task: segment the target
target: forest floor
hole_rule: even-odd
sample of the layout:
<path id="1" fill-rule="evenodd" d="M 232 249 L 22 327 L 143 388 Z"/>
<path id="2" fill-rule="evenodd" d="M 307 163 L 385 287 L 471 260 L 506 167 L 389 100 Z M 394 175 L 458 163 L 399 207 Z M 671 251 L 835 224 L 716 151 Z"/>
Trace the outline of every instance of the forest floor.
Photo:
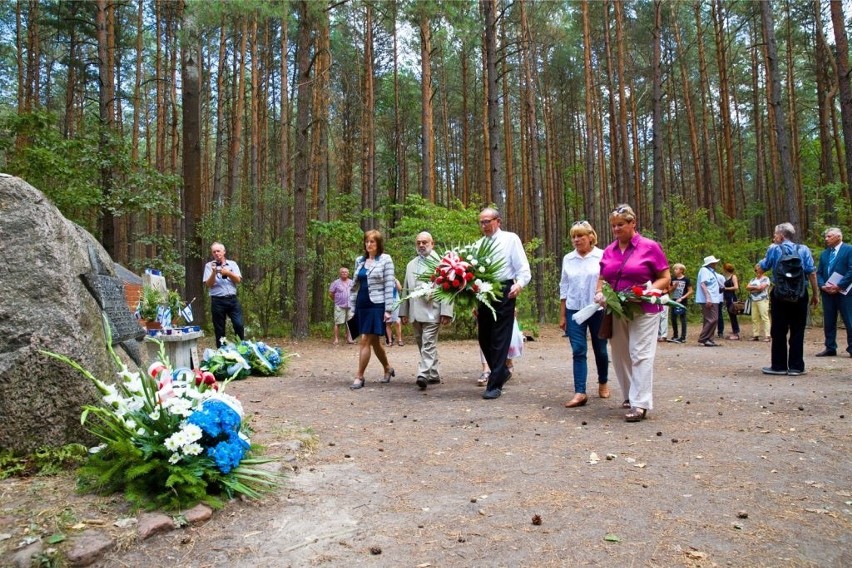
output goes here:
<path id="1" fill-rule="evenodd" d="M 231 502 L 204 525 L 183 528 L 138 542 L 132 530 L 113 527 L 114 520 L 130 514 L 122 499 L 75 495 L 71 477 L 0 481 L 0 532 L 13 535 L 0 545 L 15 543 L 24 527 L 45 526 L 60 519 L 112 531 L 120 546 L 99 560 L 95 566 L 225 567 L 366 566 L 848 566 L 852 565 L 852 469 L 850 465 L 852 358 L 813 358 L 821 348 L 821 329 L 808 329 L 805 349 L 808 374 L 796 377 L 763 375 L 759 369 L 769 363 L 769 343 L 725 340 L 718 349 L 695 344 L 696 324 L 687 344 L 657 344 L 654 411 L 641 423 L 624 423 L 620 403 L 623 397 L 613 375 L 611 399 L 599 399 L 592 370 L 588 405 L 570 410 L 562 406 L 572 395 L 569 348 L 558 327 L 544 326 L 539 337 L 528 344 L 501 399 L 482 400 L 476 342 L 443 340 L 439 346 L 444 382 L 421 391 L 413 384 L 418 352 L 411 338 L 388 351 L 397 376 L 390 384 L 380 384 L 381 365 L 371 360 L 364 390 L 349 391 L 357 360 L 355 345 L 332 346 L 328 340 L 280 344 L 294 354 L 283 377 L 254 377 L 229 385 L 230 392 L 239 396 L 256 432 L 253 440 L 266 445 L 268 454 L 281 455 L 292 441 L 310 434 L 282 488 L 259 502 Z M 742 337 L 751 337 L 746 322 Z"/>

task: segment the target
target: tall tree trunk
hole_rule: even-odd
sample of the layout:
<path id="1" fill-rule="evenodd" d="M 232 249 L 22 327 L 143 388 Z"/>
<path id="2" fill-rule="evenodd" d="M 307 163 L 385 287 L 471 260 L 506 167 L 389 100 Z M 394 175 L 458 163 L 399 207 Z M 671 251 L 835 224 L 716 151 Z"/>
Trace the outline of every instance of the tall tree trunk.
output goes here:
<path id="1" fill-rule="evenodd" d="M 594 85 L 591 52 L 591 31 L 589 13 L 589 0 L 583 0 L 582 5 L 583 37 L 584 60 L 585 104 L 585 131 L 586 135 L 584 157 L 584 184 L 582 195 L 586 213 L 593 221 L 601 217 L 600 203 L 597 198 L 598 192 L 595 186 L 595 121 L 593 113 L 593 100 L 596 94 Z"/>
<path id="2" fill-rule="evenodd" d="M 461 70 L 462 122 L 461 160 L 462 166 L 462 177 L 461 181 L 462 189 L 462 202 L 465 206 L 469 205 L 471 196 L 470 191 L 469 156 L 470 130 L 469 126 L 468 91 L 469 85 L 468 72 L 469 60 L 467 47 L 463 46 L 458 55 L 460 62 Z"/>
<path id="3" fill-rule="evenodd" d="M 366 4 L 366 9 L 364 43 L 364 62 L 363 73 L 364 77 L 362 123 L 361 133 L 362 141 L 362 207 L 363 213 L 361 227 L 365 231 L 376 227 L 376 218 L 375 214 L 377 203 L 375 176 L 375 102 L 374 79 L 373 30 L 373 8 L 371 4 Z"/>
<path id="4" fill-rule="evenodd" d="M 847 201 L 852 200 L 852 77 L 850 77 L 849 50 L 846 24 L 841 0 L 830 0 L 830 6 L 834 31 L 836 50 L 836 63 L 838 84 L 840 95 L 841 118 L 843 137 L 845 144 L 845 161 L 847 181 L 846 196 Z"/>
<path id="5" fill-rule="evenodd" d="M 226 131 L 227 118 L 225 114 L 226 86 L 225 78 L 227 70 L 227 44 L 226 27 L 223 20 L 220 29 L 218 63 L 216 78 L 216 124 L 213 179 L 212 200 L 214 207 L 218 210 L 224 203 L 223 170 L 223 163 L 225 159 Z M 286 98 L 286 87 L 281 98 Z M 282 57 L 283 62 L 286 66 L 286 57 Z M 283 80 L 286 81 L 286 75 Z"/>
<path id="6" fill-rule="evenodd" d="M 508 223 L 514 223 L 514 219 L 521 219 L 523 215 L 523 192 L 519 200 L 516 185 L 516 176 L 514 164 L 514 133 L 513 126 L 515 122 L 511 116 L 509 73 L 508 57 L 501 57 L 502 94 L 504 103 L 502 107 L 503 125 L 503 135 L 505 163 L 505 189 L 504 216 Z M 505 17 L 501 21 L 501 34 L 504 46 L 509 43 L 506 37 Z"/>
<path id="7" fill-rule="evenodd" d="M 245 102 L 245 63 L 247 50 L 248 30 L 247 20 L 244 16 L 241 20 L 239 53 L 235 55 L 237 67 L 235 75 L 232 79 L 232 87 L 235 92 L 235 104 L 232 110 L 231 122 L 232 126 L 230 137 L 228 160 L 228 170 L 227 199 L 236 195 L 240 181 L 240 160 Z"/>
<path id="8" fill-rule="evenodd" d="M 608 109 L 610 138 L 610 158 L 613 192 L 615 200 L 619 203 L 627 202 L 627 194 L 626 183 L 623 176 L 624 172 L 621 158 L 623 143 L 621 139 L 622 135 L 619 127 L 617 115 L 619 108 L 616 101 L 616 93 L 615 62 L 612 52 L 612 40 L 611 27 L 609 21 L 609 12 L 610 0 L 605 0 L 603 4 L 604 10 L 604 40 L 607 75 L 607 86 L 609 93 L 608 101 L 609 105 Z"/>
<path id="9" fill-rule="evenodd" d="M 311 163 L 309 130 L 311 126 L 310 108 L 312 95 L 311 72 L 312 55 L 311 50 L 313 23 L 310 2 L 306 0 L 300 0 L 298 4 L 298 16 L 299 24 L 297 38 L 298 93 L 297 98 L 295 175 L 294 184 L 294 306 L 308 306 L 309 262 L 307 250 L 308 195 Z M 292 314 L 292 332 L 294 339 L 307 337 L 309 330 L 308 309 L 293 309 Z"/>
<path id="10" fill-rule="evenodd" d="M 622 169 L 622 178 L 624 185 L 625 196 L 629 195 L 630 190 L 635 188 L 635 180 L 632 172 L 629 145 L 626 85 L 627 81 L 625 70 L 625 54 L 626 48 L 623 36 L 623 28 L 624 22 L 623 5 L 622 1 L 614 1 L 616 29 L 617 68 L 617 78 L 619 95 L 618 100 L 618 121 L 620 130 L 621 158 L 619 165 Z M 639 206 L 638 202 L 633 204 Z"/>
<path id="11" fill-rule="evenodd" d="M 112 139 L 114 92 L 114 86 L 111 82 L 112 74 L 108 68 L 108 60 L 107 0 L 96 0 L 96 15 L 95 19 L 100 87 L 98 91 L 99 111 L 99 152 L 101 157 L 100 178 L 100 183 L 102 194 L 102 200 L 100 208 L 101 220 L 101 242 L 108 254 L 114 256 L 116 250 L 115 233 L 115 222 L 110 201 L 112 197 L 113 185 L 113 171 L 108 159 L 111 154 Z"/>
<path id="12" fill-rule="evenodd" d="M 425 200 L 435 203 L 435 172 L 433 108 L 432 99 L 433 95 L 431 63 L 431 54 L 432 50 L 430 21 L 426 13 L 422 11 L 419 18 L 421 69 L 421 152 L 422 159 L 421 174 L 421 195 Z"/>
<path id="13" fill-rule="evenodd" d="M 329 104 L 329 76 L 331 72 L 331 62 L 330 28 L 328 20 L 328 11 L 323 11 L 318 17 L 318 27 L 315 81 L 315 109 L 314 130 L 315 148 L 313 153 L 314 174 L 313 174 L 316 198 L 316 217 L 319 222 L 326 223 L 329 219 L 328 196 L 328 171 L 329 161 L 328 156 Z M 323 321 L 327 294 L 327 289 L 324 277 L 326 273 L 326 256 L 325 237 L 321 234 L 316 237 L 315 250 L 316 261 L 313 267 L 313 288 L 311 301 L 313 322 Z"/>
<path id="14" fill-rule="evenodd" d="M 653 153 L 653 228 L 656 239 L 661 240 L 666 240 L 665 226 L 663 220 L 663 171 L 662 100 L 663 96 L 662 89 L 662 68 L 661 39 L 662 29 L 661 0 L 653 0 L 654 14 L 652 70 L 653 78 L 653 92 L 652 96 L 653 104 L 653 123 L 652 127 L 653 137 L 652 143 Z"/>
<path id="15" fill-rule="evenodd" d="M 201 259 L 203 248 L 199 227 L 203 215 L 201 193 L 201 74 L 200 70 L 201 58 L 201 50 L 194 21 L 185 21 L 183 26 L 182 71 L 183 179 L 184 192 L 183 231 L 189 245 L 184 258 L 184 264 L 186 279 L 185 298 L 202 300 L 202 285 L 203 269 Z M 194 309 L 202 326 L 206 319 L 206 310 Z"/>
<path id="16" fill-rule="evenodd" d="M 672 3 L 672 15 L 671 19 L 677 50 L 677 55 L 684 107 L 686 113 L 689 132 L 690 154 L 694 172 L 694 186 L 699 192 L 704 185 L 702 177 L 701 158 L 699 150 L 698 129 L 692 101 L 692 94 L 686 66 L 685 52 L 675 11 L 676 4 Z M 688 205 L 697 206 L 699 201 L 693 192 L 684 195 Z"/>
<path id="17" fill-rule="evenodd" d="M 735 217 L 734 197 L 733 196 L 734 174 L 733 143 L 731 129 L 730 102 L 727 57 L 727 49 L 724 6 L 721 0 L 716 0 L 712 5 L 712 10 L 717 61 L 717 66 L 719 73 L 719 103 L 722 134 L 722 151 L 720 163 L 720 193 L 722 208 L 726 216 L 730 218 Z"/>
<path id="18" fill-rule="evenodd" d="M 392 13 L 393 61 L 394 116 L 394 152 L 395 158 L 393 166 L 392 203 L 402 203 L 406 199 L 402 193 L 402 178 L 405 174 L 404 167 L 404 152 L 403 139 L 404 133 L 402 121 L 400 100 L 398 35 L 397 30 L 397 19 L 399 4 L 398 0 L 392 0 Z M 402 210 L 394 209 L 394 225 L 401 219 Z"/>
<path id="19" fill-rule="evenodd" d="M 485 17 L 486 75 L 488 131 L 488 150 L 489 156 L 491 189 L 489 198 L 491 202 L 495 204 L 498 209 L 502 209 L 505 202 L 506 189 L 501 169 L 504 162 L 500 147 L 500 121 L 499 92 L 497 68 L 497 41 L 496 0 L 480 0 Z"/>
<path id="20" fill-rule="evenodd" d="M 536 103 L 535 86 L 533 79 L 533 61 L 535 60 L 532 37 L 527 20 L 525 6 L 528 0 L 520 0 L 519 4 L 521 21 L 523 68 L 525 87 L 524 111 L 526 118 L 529 154 L 530 194 L 532 205 L 531 211 L 533 228 L 533 237 L 541 241 L 544 237 L 543 195 L 540 176 L 539 137 Z M 543 324 L 546 312 L 545 303 L 544 277 L 541 269 L 545 256 L 545 244 L 539 244 L 534 254 L 539 262 L 535 263 L 533 274 L 535 282 L 535 288 L 536 310 L 539 315 L 539 322 Z"/>
<path id="21" fill-rule="evenodd" d="M 292 225 L 291 210 L 288 197 L 291 191 L 290 181 L 290 150 L 291 114 L 288 81 L 289 77 L 288 64 L 288 28 L 289 14 L 285 13 L 280 20 L 280 90 L 281 94 L 280 113 L 279 158 L 277 176 L 277 183 L 279 188 L 278 205 L 278 229 L 276 239 L 282 238 Z M 289 297 L 288 278 L 291 256 L 282 251 L 280 258 L 280 267 L 281 275 L 279 289 L 279 308 L 283 313 L 287 308 L 287 298 Z"/>
<path id="22" fill-rule="evenodd" d="M 752 119 L 754 126 L 755 150 L 755 172 L 753 198 L 756 203 L 766 203 L 766 162 L 764 114 L 762 111 L 760 85 L 760 75 L 758 51 L 759 47 L 752 47 L 751 52 L 751 73 L 752 111 Z M 752 229 L 755 235 L 765 235 L 770 233 L 767 216 L 752 215 L 753 222 Z M 751 37 L 753 45 L 757 46 L 760 41 L 760 32 L 752 25 Z"/>
<path id="23" fill-rule="evenodd" d="M 790 118 L 789 128 L 791 159 L 797 204 L 798 209 L 804 213 L 799 230 L 805 235 L 808 231 L 809 218 L 802 190 L 802 183 L 801 172 L 799 167 L 800 159 L 798 113 L 797 108 L 797 98 L 795 85 L 796 81 L 793 50 L 795 41 L 792 34 L 790 0 L 785 0 L 785 8 L 787 40 L 786 45 L 787 80 L 788 114 Z"/>
<path id="24" fill-rule="evenodd" d="M 712 188 L 711 160 L 708 122 L 712 119 L 713 109 L 708 100 L 709 94 L 709 81 L 707 75 L 707 66 L 704 48 L 701 14 L 701 2 L 696 2 L 694 6 L 694 12 L 696 27 L 696 42 L 698 47 L 700 82 L 701 106 L 701 151 L 702 161 L 701 165 L 703 185 L 699 187 L 699 206 L 708 209 L 711 220 L 715 220 L 714 198 Z"/>
<path id="25" fill-rule="evenodd" d="M 65 115 L 63 125 L 63 135 L 67 140 L 75 137 L 76 109 L 76 96 L 78 88 L 78 81 L 79 51 L 80 51 L 77 26 L 71 26 L 69 30 L 68 68 L 65 94 Z M 74 19 L 78 17 L 78 9 L 82 6 L 78 3 L 70 3 L 68 7 L 69 11 L 69 19 Z M 133 130 L 132 137 L 133 148 L 137 150 L 135 155 L 138 156 L 138 149 L 137 130 Z M 137 75 L 141 73 L 137 60 Z M 138 116 L 138 111 L 134 107 L 134 116 Z M 141 81 L 137 77 L 137 82 Z"/>
<path id="26" fill-rule="evenodd" d="M 823 193 L 821 188 L 834 183 L 834 171 L 832 159 L 832 142 L 830 133 L 831 119 L 831 108 L 835 92 L 832 88 L 831 67 L 831 59 L 832 55 L 825 37 L 820 0 L 813 0 L 816 29 L 815 62 L 816 72 L 816 85 L 818 113 L 818 131 L 820 146 L 820 173 L 819 178 L 820 194 L 825 196 L 824 209 L 827 221 L 835 223 L 837 219 L 833 193 L 829 192 Z"/>
<path id="27" fill-rule="evenodd" d="M 785 195 L 788 221 L 799 227 L 800 219 L 796 198 L 791 155 L 787 132 L 785 113 L 781 98 L 781 89 L 771 0 L 760 3 L 761 14 L 765 40 L 767 47 L 767 71 L 768 79 L 772 85 L 772 99 L 771 103 L 775 112 L 775 129 Z"/>

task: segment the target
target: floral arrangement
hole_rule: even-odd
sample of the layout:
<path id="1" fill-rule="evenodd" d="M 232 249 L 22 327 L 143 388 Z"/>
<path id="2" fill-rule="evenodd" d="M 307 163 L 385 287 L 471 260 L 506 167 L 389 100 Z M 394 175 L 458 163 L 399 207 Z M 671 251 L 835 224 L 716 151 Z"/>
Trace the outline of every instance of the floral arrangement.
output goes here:
<path id="1" fill-rule="evenodd" d="M 637 285 L 616 292 L 607 282 L 603 283 L 602 292 L 606 301 L 606 307 L 607 313 L 611 313 L 615 316 L 623 319 L 632 320 L 635 315 L 642 312 L 640 304 L 645 303 L 657 304 L 683 308 L 683 305 L 671 299 L 668 294 L 663 294 L 660 290 L 654 289 L 650 281 L 643 286 Z M 577 311 L 571 318 L 577 323 L 582 323 L 592 316 L 595 312 L 603 308 L 595 302 Z"/>
<path id="2" fill-rule="evenodd" d="M 445 252 L 443 256 L 432 255 L 425 260 L 426 269 L 419 277 L 420 285 L 399 301 L 411 298 L 428 297 L 453 304 L 463 308 L 476 308 L 477 301 L 489 308 L 496 317 L 492 303 L 502 295 L 501 287 L 496 275 L 505 263 L 504 259 L 495 257 L 495 245 L 488 239 L 482 239 L 477 243 L 456 247 Z"/>
<path id="3" fill-rule="evenodd" d="M 280 478 L 277 474 L 253 467 L 273 460 L 251 456 L 252 450 L 242 406 L 236 398 L 224 393 L 227 383 L 219 385 L 211 373 L 199 370 L 171 369 L 161 342 L 159 359 L 144 372 L 131 372 L 117 357 L 108 338 L 107 347 L 119 367 L 118 380 L 114 385 L 103 382 L 69 358 L 49 352 L 45 353 L 74 367 L 93 383 L 101 395 L 101 405 L 85 405 L 81 420 L 101 444 L 90 449 L 88 460 L 79 470 L 81 486 L 106 494 L 121 491 L 134 505 L 148 509 L 180 510 L 201 502 L 217 508 L 223 506 L 222 498 L 240 494 L 254 499 L 278 485 Z"/>
<path id="4" fill-rule="evenodd" d="M 233 379 L 242 379 L 252 374 L 266 376 L 274 375 L 278 373 L 285 358 L 280 348 L 270 346 L 262 342 L 254 342 L 246 340 L 235 345 L 227 342 L 218 350 L 207 349 L 204 353 L 201 369 L 212 373 L 218 380 Z"/>

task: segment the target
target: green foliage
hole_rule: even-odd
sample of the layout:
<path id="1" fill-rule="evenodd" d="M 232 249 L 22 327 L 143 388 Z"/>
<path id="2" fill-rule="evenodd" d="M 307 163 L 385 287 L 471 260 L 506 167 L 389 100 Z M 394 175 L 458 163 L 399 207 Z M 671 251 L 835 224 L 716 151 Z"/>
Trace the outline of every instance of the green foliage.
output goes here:
<path id="1" fill-rule="evenodd" d="M 75 467 L 84 461 L 87 455 L 87 448 L 80 444 L 71 444 L 57 447 L 43 446 L 35 450 L 32 454 L 24 455 L 18 455 L 8 450 L 0 450 L 0 480 L 15 476 L 45 475 L 50 476 Z"/>
<path id="2" fill-rule="evenodd" d="M 711 221 L 708 210 L 702 208 L 694 209 L 689 207 L 680 198 L 672 197 L 670 207 L 666 212 L 665 221 L 667 228 L 668 240 L 662 244 L 670 266 L 676 263 L 683 263 L 686 268 L 685 274 L 694 282 L 705 256 L 713 255 L 721 260 L 719 267 L 724 263 L 730 262 L 735 268 L 740 280 L 740 284 L 744 287 L 743 279 L 751 275 L 751 269 L 754 263 L 762 258 L 769 243 L 767 237 L 752 240 L 749 236 L 748 221 L 726 218 L 721 212 L 717 212 L 715 221 Z"/>
<path id="3" fill-rule="evenodd" d="M 132 163 L 128 147 L 122 139 L 116 136 L 109 137 L 105 148 L 101 149 L 97 127 L 85 129 L 74 138 L 64 138 L 56 126 L 57 116 L 44 110 L 21 114 L 8 113 L 0 117 L 0 153 L 6 156 L 4 171 L 22 178 L 45 194 L 65 216 L 96 235 L 101 207 L 107 207 L 116 217 L 137 212 L 155 211 L 161 215 L 180 216 L 178 193 L 180 176 L 161 173 L 141 162 Z M 113 173 L 114 187 L 110 195 L 104 195 L 101 185 L 101 168 L 107 168 Z M 19 149 L 16 144 L 17 137 L 25 137 L 28 143 Z"/>
<path id="4" fill-rule="evenodd" d="M 144 285 L 142 291 L 139 308 L 139 314 L 142 320 L 155 321 L 157 318 L 159 306 L 163 303 L 163 294 L 158 290 L 150 286 Z"/>
<path id="5" fill-rule="evenodd" d="M 141 258 L 131 261 L 131 267 L 137 272 L 143 272 L 147 267 L 159 270 L 168 282 L 178 283 L 183 281 L 185 274 L 185 268 L 180 259 L 180 255 L 175 238 L 159 234 L 143 234 L 138 237 L 137 242 L 141 244 L 154 246 L 159 253 L 155 258 Z"/>

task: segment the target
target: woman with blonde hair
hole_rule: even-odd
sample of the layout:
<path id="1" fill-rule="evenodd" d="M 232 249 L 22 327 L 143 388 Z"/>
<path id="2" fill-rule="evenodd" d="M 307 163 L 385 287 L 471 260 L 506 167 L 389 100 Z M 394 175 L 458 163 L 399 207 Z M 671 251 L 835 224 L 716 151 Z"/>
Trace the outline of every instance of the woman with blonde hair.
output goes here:
<path id="1" fill-rule="evenodd" d="M 645 287 L 650 281 L 650 289 L 660 294 L 670 286 L 670 272 L 667 259 L 659 243 L 643 236 L 637 230 L 636 216 L 630 205 L 622 204 L 613 210 L 609 218 L 615 241 L 604 249 L 600 264 L 600 273 L 594 301 L 602 306 L 606 306 L 606 298 L 603 293 L 603 284 L 607 283 L 617 293 L 635 286 Z M 626 422 L 637 422 L 646 418 L 647 412 L 653 408 L 653 379 L 659 317 L 662 307 L 658 304 L 640 303 L 641 312 L 631 319 L 614 317 L 612 324 L 612 358 L 614 369 L 624 397 L 622 407 L 629 410 L 624 417 Z"/>
<path id="2" fill-rule="evenodd" d="M 746 287 L 749 293 L 751 302 L 751 315 L 753 327 L 752 336 L 752 341 L 759 341 L 762 335 L 764 337 L 763 341 L 767 342 L 771 342 L 770 333 L 769 292 L 770 280 L 765 274 L 759 263 L 754 266 L 755 276 Z"/>
<path id="3" fill-rule="evenodd" d="M 357 257 L 354 271 L 355 281 L 350 292 L 350 304 L 357 319 L 360 334 L 358 371 L 355 379 L 350 388 L 354 390 L 361 389 L 365 382 L 364 373 L 371 357 L 371 348 L 384 368 L 384 374 L 380 382 L 388 383 L 396 373 L 390 365 L 380 338 L 384 336 L 386 323 L 390 321 L 394 303 L 393 293 L 396 283 L 392 258 L 384 252 L 382 234 L 376 230 L 370 230 L 364 233 L 364 255 Z"/>
<path id="4" fill-rule="evenodd" d="M 574 322 L 572 316 L 580 309 L 594 302 L 595 291 L 600 272 L 600 262 L 603 252 L 597 245 L 597 234 L 587 220 L 574 222 L 570 232 L 574 250 L 563 257 L 560 285 L 560 327 L 568 338 L 571 346 L 573 361 L 574 397 L 563 405 L 568 408 L 582 406 L 587 403 L 586 384 L 588 371 L 587 360 L 588 345 L 587 334 L 591 335 L 591 342 L 598 374 L 598 394 L 600 398 L 609 398 L 607 340 L 599 338 L 598 334 L 604 314 L 603 310 L 596 312 L 593 316 L 581 323 Z"/>

